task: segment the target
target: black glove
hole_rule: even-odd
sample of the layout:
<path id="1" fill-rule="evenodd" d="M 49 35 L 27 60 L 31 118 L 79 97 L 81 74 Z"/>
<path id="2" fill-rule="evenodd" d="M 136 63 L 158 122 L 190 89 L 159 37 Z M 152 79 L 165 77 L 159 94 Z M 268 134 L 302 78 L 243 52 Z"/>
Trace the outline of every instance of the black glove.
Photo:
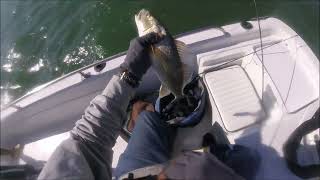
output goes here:
<path id="1" fill-rule="evenodd" d="M 150 33 L 144 36 L 135 38 L 136 39 L 131 40 L 130 44 L 126 57 L 124 61 L 120 66 L 123 72 L 127 70 L 131 73 L 135 76 L 136 76 L 137 80 L 141 80 L 142 77 L 146 72 L 151 65 L 151 62 L 149 52 L 151 45 L 156 43 L 160 41 L 162 38 L 161 36 L 155 33 Z"/>

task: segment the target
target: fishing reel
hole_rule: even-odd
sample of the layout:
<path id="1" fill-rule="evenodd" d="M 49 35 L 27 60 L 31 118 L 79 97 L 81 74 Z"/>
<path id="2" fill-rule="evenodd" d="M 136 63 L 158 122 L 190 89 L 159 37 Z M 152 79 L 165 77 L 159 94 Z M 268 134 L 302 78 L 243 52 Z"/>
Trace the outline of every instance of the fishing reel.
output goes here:
<path id="1" fill-rule="evenodd" d="M 175 99 L 174 95 L 170 94 L 164 97 L 157 99 L 155 106 L 155 110 L 161 115 L 163 119 L 165 119 L 167 123 L 174 126 L 181 127 L 193 126 L 197 124 L 201 121 L 202 116 L 204 113 L 206 101 L 206 95 L 204 86 L 202 81 L 201 81 L 199 76 L 195 76 L 192 81 L 185 86 L 184 90 L 184 97 Z"/>

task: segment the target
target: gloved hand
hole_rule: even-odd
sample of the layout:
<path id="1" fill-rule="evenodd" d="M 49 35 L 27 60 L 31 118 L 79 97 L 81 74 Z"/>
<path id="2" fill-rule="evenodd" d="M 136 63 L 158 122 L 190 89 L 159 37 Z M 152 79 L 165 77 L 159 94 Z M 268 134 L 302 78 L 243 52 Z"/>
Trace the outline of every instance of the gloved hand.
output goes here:
<path id="1" fill-rule="evenodd" d="M 141 80 L 142 77 L 146 72 L 151 65 L 151 62 L 149 53 L 151 45 L 156 43 L 160 41 L 163 37 L 155 33 L 149 33 L 147 35 L 133 39 L 130 43 L 129 49 L 128 49 L 126 57 L 124 61 L 120 66 L 120 67 L 124 72 L 124 70 L 128 70 L 130 72 L 134 75 L 135 75 L 138 80 Z"/>

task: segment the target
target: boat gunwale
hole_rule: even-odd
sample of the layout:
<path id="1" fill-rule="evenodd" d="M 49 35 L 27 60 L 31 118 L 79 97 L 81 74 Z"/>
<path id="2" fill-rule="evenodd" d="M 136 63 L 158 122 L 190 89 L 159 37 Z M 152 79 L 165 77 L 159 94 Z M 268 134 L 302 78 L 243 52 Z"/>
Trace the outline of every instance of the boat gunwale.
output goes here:
<path id="1" fill-rule="evenodd" d="M 66 78 L 90 68 L 100 64 L 122 56 L 126 55 L 127 51 L 123 51 L 121 52 L 98 61 L 91 64 L 78 69 L 67 74 L 57 78 L 44 84 L 43 87 L 40 88 L 35 91 L 32 90 L 28 92 L 24 95 L 20 97 L 1 108 L 1 111 L 5 110 L 11 107 L 16 109 L 17 105 L 14 104 L 16 104 L 30 96 L 33 95 L 46 88 L 61 80 L 66 79 Z M 180 38 L 184 36 L 186 36 L 204 31 L 211 29 L 218 29 L 219 27 L 211 25 L 209 26 L 201 27 L 194 30 L 189 31 L 175 35 L 174 36 L 175 39 Z M 36 86 L 34 89 L 37 88 Z"/>
<path id="2" fill-rule="evenodd" d="M 32 95 L 33 95 L 46 88 L 61 80 L 65 79 L 73 75 L 81 72 L 100 64 L 108 62 L 112 60 L 120 57 L 126 55 L 127 51 L 123 51 L 116 54 L 103 59 L 78 69 L 67 74 L 52 80 L 42 85 L 38 86 L 39 87 L 37 90 L 33 90 L 38 87 L 36 87 L 32 90 L 28 92 L 24 95 L 1 108 L 1 111 L 4 111 L 9 108 L 19 109 L 24 107 L 17 106 L 16 104 Z M 175 35 L 174 36 L 175 39 L 181 38 L 185 36 L 187 36 L 205 31 L 212 29 L 215 29 L 220 30 L 220 29 L 225 26 L 218 26 L 210 25 L 209 26 L 205 26 L 199 28 Z M 298 34 L 290 27 L 280 19 L 277 17 L 270 17 L 268 16 L 263 18 L 259 20 L 265 20 L 274 18 L 280 21 L 292 31 L 301 38 L 301 39 L 308 47 L 311 51 L 312 54 L 314 54 L 310 47 L 309 47 L 299 34 Z M 253 18 L 246 20 L 249 21 L 258 21 L 254 18 Z M 241 22 L 238 22 L 234 24 L 238 24 Z M 226 25 L 227 26 L 232 24 L 230 24 Z"/>

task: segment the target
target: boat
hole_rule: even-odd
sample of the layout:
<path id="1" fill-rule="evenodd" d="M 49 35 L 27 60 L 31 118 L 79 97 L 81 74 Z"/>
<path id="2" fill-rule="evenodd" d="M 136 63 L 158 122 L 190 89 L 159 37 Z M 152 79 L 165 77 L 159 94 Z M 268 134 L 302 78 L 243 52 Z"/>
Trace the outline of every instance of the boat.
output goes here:
<path id="1" fill-rule="evenodd" d="M 199 75 L 205 85 L 207 102 L 204 116 L 198 124 L 192 127 L 179 128 L 172 153 L 176 154 L 183 150 L 195 149 L 201 146 L 203 135 L 214 127 L 218 125 L 231 144 L 241 144 L 257 150 L 261 156 L 261 165 L 257 173 L 256 179 L 298 179 L 302 178 L 287 165 L 284 148 L 290 137 L 300 125 L 311 119 L 318 119 L 319 99 L 319 61 L 305 41 L 291 28 L 279 19 L 271 17 L 252 19 L 220 27 L 206 27 L 179 35 L 174 38 L 186 43 L 194 56 L 188 63 Z M 1 109 L 1 149 L 7 149 L 10 153 L 1 153 L 1 173 L 7 177 L 20 176 L 30 173 L 35 177 L 58 145 L 69 136 L 69 132 L 81 116 L 91 100 L 102 91 L 112 76 L 119 72 L 119 66 L 125 59 L 126 51 L 82 68 L 43 85 L 35 89 Z M 319 130 L 314 126 L 311 131 L 303 135 L 297 154 L 301 166 L 309 164 L 319 164 L 320 157 Z M 158 91 L 160 82 L 151 68 L 144 77 L 141 85 L 137 90 L 138 95 Z M 125 149 L 127 145 L 127 138 L 118 138 L 115 146 L 112 167 L 116 166 L 119 156 Z"/>

